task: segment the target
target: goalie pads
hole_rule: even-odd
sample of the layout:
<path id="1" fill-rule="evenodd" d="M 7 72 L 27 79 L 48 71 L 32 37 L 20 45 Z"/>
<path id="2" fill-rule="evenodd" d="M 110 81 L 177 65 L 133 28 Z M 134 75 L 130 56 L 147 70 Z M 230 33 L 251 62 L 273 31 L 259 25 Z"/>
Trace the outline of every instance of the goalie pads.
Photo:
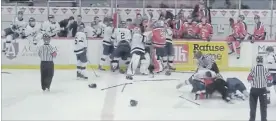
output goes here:
<path id="1" fill-rule="evenodd" d="M 137 68 L 138 67 L 141 56 L 135 53 L 133 53 L 132 56 L 130 63 L 127 70 L 127 75 L 134 75 Z"/>
<path id="2" fill-rule="evenodd" d="M 146 74 L 149 74 L 149 69 L 148 69 L 150 65 L 150 57 L 149 53 L 145 53 L 144 57 L 145 58 L 141 59 L 140 72 L 140 73 L 148 75 Z"/>

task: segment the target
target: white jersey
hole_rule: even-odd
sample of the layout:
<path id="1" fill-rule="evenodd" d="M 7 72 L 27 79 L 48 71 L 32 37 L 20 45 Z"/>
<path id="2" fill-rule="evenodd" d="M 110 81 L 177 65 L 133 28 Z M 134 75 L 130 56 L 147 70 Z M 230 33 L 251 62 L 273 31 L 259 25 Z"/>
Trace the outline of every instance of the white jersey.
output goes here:
<path id="1" fill-rule="evenodd" d="M 100 37 L 102 37 L 102 39 L 105 35 L 104 32 L 105 34 L 105 29 L 107 26 L 105 23 L 104 25 L 101 21 L 100 25 L 101 29 L 101 33 Z"/>
<path id="2" fill-rule="evenodd" d="M 14 30 L 14 32 L 21 33 L 23 32 L 26 27 L 28 23 L 23 20 L 25 19 L 20 20 L 16 17 L 11 26 L 15 26 L 16 30 Z"/>
<path id="3" fill-rule="evenodd" d="M 84 51 L 87 47 L 87 38 L 85 33 L 83 32 L 77 32 L 75 37 L 74 46 L 75 46 L 74 50 L 75 54 L 79 54 L 83 52 L 84 52 Z"/>
<path id="4" fill-rule="evenodd" d="M 34 27 L 33 27 L 29 25 L 28 24 L 24 32 L 25 36 L 29 36 L 34 37 L 38 35 L 36 34 L 39 34 L 41 30 L 41 24 L 40 23 L 36 23 Z"/>
<path id="5" fill-rule="evenodd" d="M 172 43 L 173 37 L 173 31 L 169 28 L 165 29 L 166 31 L 166 42 Z"/>
<path id="6" fill-rule="evenodd" d="M 136 33 L 134 33 L 132 38 L 131 45 L 131 53 L 136 52 L 134 51 L 138 51 L 144 53 L 145 53 L 145 43 L 144 42 L 146 41 L 146 37 L 143 35 Z"/>
<path id="7" fill-rule="evenodd" d="M 207 77 L 205 75 L 207 74 L 204 74 L 208 71 L 210 71 L 212 76 L 212 78 L 218 77 L 217 76 L 217 74 L 215 72 L 208 69 L 202 68 L 203 69 L 199 69 L 196 74 L 195 73 L 193 79 L 200 80 L 204 79 L 205 78 Z"/>
<path id="8" fill-rule="evenodd" d="M 125 28 L 116 28 L 113 33 L 111 37 L 114 47 L 116 48 L 121 41 L 125 41 L 130 42 L 132 35 L 131 36 L 131 31 L 129 29 Z"/>
<path id="9" fill-rule="evenodd" d="M 111 37 L 113 32 L 113 27 L 107 26 L 106 28 L 105 26 L 103 40 L 103 44 L 110 46 L 112 45 L 111 41 Z"/>
<path id="10" fill-rule="evenodd" d="M 45 21 L 42 25 L 42 32 L 43 34 L 47 34 L 51 36 L 52 37 L 56 35 L 60 30 L 60 26 L 57 22 L 53 23 L 52 23 L 49 21 Z"/>
<path id="11" fill-rule="evenodd" d="M 268 68 L 271 74 L 272 73 L 276 73 L 276 53 L 273 52 L 269 53 L 266 57 L 266 65 Z"/>

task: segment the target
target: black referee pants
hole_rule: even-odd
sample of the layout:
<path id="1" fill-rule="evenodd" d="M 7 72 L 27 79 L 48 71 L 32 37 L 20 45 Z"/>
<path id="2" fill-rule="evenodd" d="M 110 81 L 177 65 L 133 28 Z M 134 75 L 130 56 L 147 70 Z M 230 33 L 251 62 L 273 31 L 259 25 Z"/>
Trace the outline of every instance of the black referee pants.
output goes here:
<path id="1" fill-rule="evenodd" d="M 266 88 L 251 88 L 250 93 L 249 101 L 250 105 L 250 117 L 249 121 L 255 121 L 256 113 L 257 103 L 259 97 L 260 106 L 261 120 L 262 121 L 267 121 L 267 99 Z"/>
<path id="2" fill-rule="evenodd" d="M 53 61 L 41 61 L 40 67 L 41 77 L 41 84 L 42 90 L 45 90 L 46 88 L 50 89 L 50 84 L 51 86 L 52 79 L 54 75 L 54 65 Z"/>

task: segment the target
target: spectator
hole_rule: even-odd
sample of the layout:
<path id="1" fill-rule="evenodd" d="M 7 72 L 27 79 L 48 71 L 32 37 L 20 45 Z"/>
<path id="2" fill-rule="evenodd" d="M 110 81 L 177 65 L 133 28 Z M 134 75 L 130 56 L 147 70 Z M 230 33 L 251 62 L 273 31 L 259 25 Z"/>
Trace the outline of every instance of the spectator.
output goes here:
<path id="1" fill-rule="evenodd" d="M 72 27 L 72 25 L 74 21 L 74 17 L 72 16 L 67 19 L 65 19 L 59 22 L 59 23 L 61 30 L 59 34 L 59 37 L 67 37 L 68 33 L 68 32 Z"/>
<path id="2" fill-rule="evenodd" d="M 79 25 L 83 23 L 82 21 L 82 17 L 83 16 L 79 15 L 77 17 L 77 25 Z"/>
<path id="3" fill-rule="evenodd" d="M 210 23 L 211 23 L 211 17 L 210 10 L 206 5 L 205 3 L 201 2 L 199 3 L 201 4 L 196 5 L 194 8 L 193 13 L 192 11 L 192 16 L 194 20 L 195 21 L 199 23 L 203 17 L 206 17 L 207 18 L 207 22 Z"/>
<path id="4" fill-rule="evenodd" d="M 70 7 L 77 7 L 77 3 L 76 2 L 72 2 L 72 6 Z"/>

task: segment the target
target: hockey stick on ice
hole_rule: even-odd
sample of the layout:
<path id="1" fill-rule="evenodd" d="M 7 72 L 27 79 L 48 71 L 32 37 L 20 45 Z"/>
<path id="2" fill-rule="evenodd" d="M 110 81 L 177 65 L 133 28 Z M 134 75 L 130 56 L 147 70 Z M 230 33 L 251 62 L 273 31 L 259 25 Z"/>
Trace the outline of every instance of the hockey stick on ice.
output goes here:
<path id="1" fill-rule="evenodd" d="M 102 91 L 105 90 L 117 87 L 122 86 L 124 86 L 122 90 L 122 93 L 126 85 L 132 84 L 134 83 L 122 83 L 124 84 L 120 84 L 112 86 L 105 88 L 101 89 Z"/>
<path id="2" fill-rule="evenodd" d="M 136 80 L 133 82 L 137 82 L 148 81 L 167 81 L 180 80 L 178 79 L 150 79 L 146 80 Z"/>
<path id="3" fill-rule="evenodd" d="M 95 76 L 96 77 L 100 77 L 93 68 L 91 65 L 91 68 Z M 90 61 L 88 59 L 89 64 L 92 65 Z"/>
<path id="4" fill-rule="evenodd" d="M 12 74 L 9 72 L 0 72 L 3 74 Z"/>
<path id="5" fill-rule="evenodd" d="M 196 102 L 186 98 L 181 95 L 181 96 L 178 97 L 184 99 L 185 99 L 185 100 L 197 105 L 200 106 L 200 104 Z"/>

